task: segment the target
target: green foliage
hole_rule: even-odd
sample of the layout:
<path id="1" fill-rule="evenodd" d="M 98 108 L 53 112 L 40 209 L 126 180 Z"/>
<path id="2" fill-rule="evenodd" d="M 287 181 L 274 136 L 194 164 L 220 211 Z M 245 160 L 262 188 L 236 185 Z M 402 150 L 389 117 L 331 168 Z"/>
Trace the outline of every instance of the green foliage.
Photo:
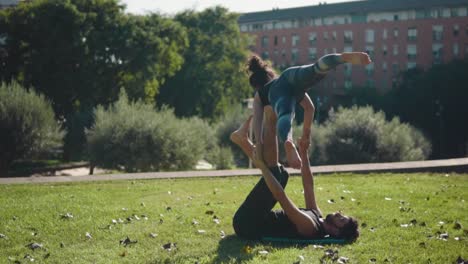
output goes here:
<path id="1" fill-rule="evenodd" d="M 129 102 L 124 91 L 118 101 L 106 109 L 100 105 L 95 111 L 95 123 L 91 129 L 87 131 L 90 159 L 93 164 L 106 168 L 124 170 L 128 172 L 145 171 L 176 170 L 192 169 L 198 160 L 202 158 L 210 140 L 208 124 L 198 118 L 184 119 L 177 119 L 171 110 L 165 109 L 156 112 L 150 104 L 146 104 L 140 101 L 134 102 Z"/>
<path id="2" fill-rule="evenodd" d="M 231 106 L 237 104 L 249 96 L 251 89 L 247 81 L 246 75 L 242 71 L 247 55 L 247 41 L 240 33 L 237 21 L 238 15 L 220 7 L 214 7 L 201 12 L 185 11 L 175 16 L 175 20 L 182 24 L 187 29 L 190 46 L 183 54 L 185 63 L 177 74 L 169 79 L 163 87 L 157 101 L 175 108 L 175 113 L 179 116 L 188 116 L 197 115 L 204 118 L 217 119 L 227 112 Z"/>
<path id="3" fill-rule="evenodd" d="M 50 103 L 43 95 L 36 93 L 31 87 L 28 91 L 15 82 L 11 82 L 10 84 L 2 83 L 0 87 L 0 173 L 6 173 L 14 160 L 25 158 L 30 158 L 35 155 L 46 154 L 61 147 L 64 134 L 59 124 L 56 120 Z"/>
<path id="4" fill-rule="evenodd" d="M 370 107 L 353 107 L 349 109 L 339 108 L 337 112 L 330 116 L 324 124 L 313 129 L 312 140 L 312 150 L 311 159 L 314 163 L 325 164 L 335 164 L 358 163 L 381 162 L 424 160 L 429 156 L 431 149 L 431 145 L 421 132 L 407 124 L 402 124 L 397 117 L 388 122 L 386 121 L 384 112 L 376 112 Z"/>
<path id="5" fill-rule="evenodd" d="M 445 158 L 464 157 L 467 153 L 463 146 L 463 142 L 468 142 L 468 122 L 464 122 L 463 118 L 468 116 L 468 109 L 466 106 L 466 101 L 468 97 L 468 89 L 465 88 L 468 81 L 468 60 L 456 60 L 446 64 L 440 65 L 436 65 L 427 70 L 416 69 L 405 72 L 398 87 L 388 95 L 392 103 L 384 106 L 385 112 L 391 115 L 399 116 L 403 122 L 407 122 L 423 130 L 429 137 L 433 143 L 434 149 L 434 153 L 433 158 Z"/>
<path id="6" fill-rule="evenodd" d="M 338 255 L 348 258 L 347 263 L 374 263 L 438 263 L 456 263 L 458 256 L 467 259 L 467 240 L 466 227 L 468 223 L 466 196 L 468 174 L 446 176 L 442 173 L 429 174 L 336 174 L 316 176 L 315 181 L 317 203 L 325 215 L 339 210 L 358 219 L 361 235 L 355 243 L 347 245 L 325 245 L 323 249 L 308 245 L 278 245 L 241 240 L 234 233 L 232 226 L 233 215 L 260 177 L 239 177 L 86 182 L 78 183 L 0 185 L 0 234 L 7 236 L 0 239 L 0 263 L 31 262 L 24 258 L 26 254 L 35 259 L 35 263 L 193 263 L 269 263 L 274 264 L 295 263 L 339 263 L 325 256 L 327 250 L 336 250 Z M 301 177 L 290 177 L 286 190 L 289 197 L 299 206 L 304 207 Z M 31 250 L 24 246 L 32 242 L 41 243 L 45 249 Z M 128 237 L 139 242 L 125 247 L 118 242 Z M 176 248 L 170 251 L 161 248 L 166 243 L 176 243 Z M 212 215 L 205 214 L 209 210 L 213 211 L 220 224 L 215 223 Z M 73 214 L 73 218 L 61 218 L 68 213 Z M 91 239 L 84 238 L 87 231 L 92 235 Z M 449 238 L 441 240 L 441 235 L 446 233 Z M 247 245 L 251 248 L 251 253 L 244 249 Z M 262 250 L 266 250 L 268 254 L 258 254 Z M 221 230 L 225 233 L 225 237 L 220 236 Z M 111 224 L 113 219 L 117 220 L 117 224 Z M 150 238 L 151 232 L 158 235 Z M 119 217 L 125 223 L 118 223 Z M 201 228 L 207 232 L 198 233 Z M 462 227 L 456 227 L 457 221 Z M 134 215 L 142 220 L 136 220 Z"/>
<path id="7" fill-rule="evenodd" d="M 169 18 L 156 14 L 137 16 L 124 13 L 123 6 L 116 0 L 41 0 L 23 4 L 0 12 L 0 38 L 4 38 L 5 42 L 0 42 L 0 79 L 5 80 L 16 79 L 25 86 L 32 86 L 52 100 L 56 115 L 64 118 L 66 127 L 73 136 L 66 138 L 66 156 L 70 156 L 69 150 L 80 152 L 75 146 L 84 145 L 84 126 L 89 125 L 92 109 L 99 104 L 107 105 L 116 100 L 120 88 L 125 88 L 131 99 L 141 99 L 153 103 L 161 85 L 181 67 L 183 60 L 181 54 L 187 46 L 187 35 L 183 27 Z"/>

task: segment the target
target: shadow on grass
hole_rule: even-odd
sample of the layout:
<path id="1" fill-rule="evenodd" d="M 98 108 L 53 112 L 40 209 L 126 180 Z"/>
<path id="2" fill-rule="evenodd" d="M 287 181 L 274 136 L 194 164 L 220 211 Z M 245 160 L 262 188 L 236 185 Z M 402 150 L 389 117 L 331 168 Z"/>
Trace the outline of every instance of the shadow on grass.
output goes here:
<path id="1" fill-rule="evenodd" d="M 255 251 L 248 253 L 245 248 L 248 246 L 252 248 L 264 246 L 266 247 L 283 248 L 289 248 L 293 247 L 298 248 L 303 248 L 308 245 L 287 244 L 283 243 L 277 243 L 265 242 L 250 240 L 244 240 L 235 235 L 229 235 L 220 241 L 217 250 L 217 255 L 213 261 L 213 263 L 242 263 L 251 259 L 257 255 Z"/>

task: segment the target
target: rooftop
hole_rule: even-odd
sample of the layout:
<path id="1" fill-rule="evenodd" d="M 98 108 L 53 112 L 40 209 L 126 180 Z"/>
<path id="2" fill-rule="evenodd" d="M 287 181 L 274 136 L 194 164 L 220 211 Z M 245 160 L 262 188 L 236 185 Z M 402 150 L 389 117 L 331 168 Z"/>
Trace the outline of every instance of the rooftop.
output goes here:
<path id="1" fill-rule="evenodd" d="M 239 19 L 239 23 L 244 23 L 265 21 L 278 20 L 282 20 L 294 18 L 298 19 L 305 18 L 330 16 L 348 14 L 359 14 L 371 12 L 387 12 L 408 9 L 424 9 L 428 7 L 445 6 L 443 7 L 452 6 L 468 5 L 468 0 L 368 0 L 366 1 L 358 1 L 338 3 L 328 4 L 321 4 L 317 5 L 283 9 L 276 9 L 265 11 L 246 13 L 242 14 Z"/>

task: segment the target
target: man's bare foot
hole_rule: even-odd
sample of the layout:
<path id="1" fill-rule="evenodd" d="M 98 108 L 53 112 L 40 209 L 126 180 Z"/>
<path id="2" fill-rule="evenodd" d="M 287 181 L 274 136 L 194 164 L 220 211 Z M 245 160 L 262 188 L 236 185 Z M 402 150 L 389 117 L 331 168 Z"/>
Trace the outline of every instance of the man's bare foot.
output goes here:
<path id="1" fill-rule="evenodd" d="M 298 153 L 294 144 L 291 140 L 287 140 L 284 144 L 285 148 L 286 156 L 289 166 L 296 169 L 301 169 L 302 165 L 302 161 Z"/>
<path id="2" fill-rule="evenodd" d="M 246 153 L 252 153 L 253 151 L 253 145 L 249 138 L 249 129 L 252 117 L 252 114 L 241 126 L 240 128 L 233 132 L 230 136 L 230 140 L 237 145 Z"/>
<path id="3" fill-rule="evenodd" d="M 367 65 L 371 63 L 371 60 L 368 54 L 363 52 L 344 52 L 346 53 L 342 53 L 342 58 L 344 62 L 349 63 L 356 65 Z"/>

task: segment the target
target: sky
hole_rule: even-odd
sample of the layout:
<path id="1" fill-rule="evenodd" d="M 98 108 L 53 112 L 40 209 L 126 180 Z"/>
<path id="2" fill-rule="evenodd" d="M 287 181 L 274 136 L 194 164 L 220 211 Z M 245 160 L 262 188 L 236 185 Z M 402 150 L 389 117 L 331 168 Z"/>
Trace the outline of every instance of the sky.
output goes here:
<path id="1" fill-rule="evenodd" d="M 286 8 L 316 5 L 323 2 L 329 3 L 348 2 L 353 0 L 326 0 L 328 1 L 320 0 L 273 0 L 269 1 L 265 0 L 188 0 L 120 0 L 122 4 L 126 4 L 127 8 L 126 11 L 131 13 L 140 14 L 144 14 L 148 12 L 158 12 L 170 15 L 188 9 L 194 9 L 200 11 L 212 6 L 221 5 L 229 9 L 230 11 L 243 13 L 248 12 L 252 12 L 270 10 L 273 8 Z"/>

